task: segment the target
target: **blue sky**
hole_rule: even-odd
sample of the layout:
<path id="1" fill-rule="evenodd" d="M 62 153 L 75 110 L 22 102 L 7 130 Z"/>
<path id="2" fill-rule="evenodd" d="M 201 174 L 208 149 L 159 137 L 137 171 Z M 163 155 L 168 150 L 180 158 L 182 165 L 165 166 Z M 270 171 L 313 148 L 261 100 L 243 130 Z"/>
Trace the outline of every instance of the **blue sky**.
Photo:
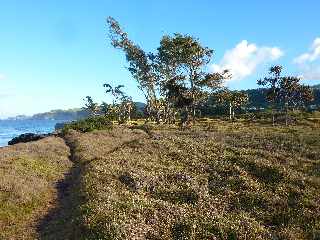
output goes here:
<path id="1" fill-rule="evenodd" d="M 178 32 L 187 33 L 199 38 L 203 44 L 215 50 L 215 54 L 209 69 L 213 71 L 233 67 L 234 78 L 227 84 L 233 89 L 256 88 L 256 80 L 264 75 L 271 64 L 283 64 L 288 73 L 303 76 L 305 84 L 320 84 L 320 47 L 319 16 L 320 0 L 252 1 L 174 0 L 153 1 L 149 0 L 99 0 L 0 0 L 0 118 L 20 114 L 31 114 L 56 109 L 65 109 L 83 106 L 83 97 L 90 95 L 98 102 L 111 100 L 104 94 L 103 83 L 124 84 L 128 94 L 138 101 L 144 100 L 127 70 L 124 55 L 119 51 L 112 48 L 107 37 L 106 18 L 112 16 L 117 19 L 132 39 L 147 51 L 151 51 L 156 48 L 162 35 Z"/>

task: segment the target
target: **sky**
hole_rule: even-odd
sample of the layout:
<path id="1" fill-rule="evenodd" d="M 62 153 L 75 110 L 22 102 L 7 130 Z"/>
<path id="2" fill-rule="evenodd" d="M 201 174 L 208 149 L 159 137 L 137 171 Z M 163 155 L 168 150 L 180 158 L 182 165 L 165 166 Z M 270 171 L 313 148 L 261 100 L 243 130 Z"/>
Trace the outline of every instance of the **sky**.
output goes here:
<path id="1" fill-rule="evenodd" d="M 270 0 L 266 1 L 248 0 L 239 1 L 193 0 L 71 0 L 0 0 L 0 118 L 22 114 L 29 115 L 54 109 L 67 109 L 83 106 L 85 96 L 90 95 L 97 102 L 105 101 L 110 102 L 110 97 L 106 95 L 102 87 L 103 83 L 124 84 L 126 93 L 136 101 L 144 101 L 143 95 L 139 92 L 136 83 L 126 68 L 127 64 L 122 52 L 113 48 L 110 44 L 106 22 L 108 16 L 114 17 L 128 33 L 130 38 L 146 51 L 153 51 L 159 46 L 159 41 L 164 34 L 183 33 L 199 38 L 202 44 L 214 50 L 214 57 L 208 67 L 208 71 L 220 71 L 224 69 L 230 69 L 233 76 L 226 84 L 232 89 L 242 89 L 257 88 L 256 80 L 265 76 L 270 66 L 277 64 L 284 65 L 286 74 L 301 76 L 305 84 L 320 84 L 320 13 L 320 0 Z"/>

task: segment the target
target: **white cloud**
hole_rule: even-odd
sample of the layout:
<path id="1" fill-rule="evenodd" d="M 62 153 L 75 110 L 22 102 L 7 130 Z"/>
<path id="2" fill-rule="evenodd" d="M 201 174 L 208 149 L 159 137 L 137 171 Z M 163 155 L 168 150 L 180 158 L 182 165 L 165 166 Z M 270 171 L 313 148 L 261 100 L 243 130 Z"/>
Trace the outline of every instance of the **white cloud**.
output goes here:
<path id="1" fill-rule="evenodd" d="M 316 64 L 298 64 L 299 74 L 299 75 L 302 79 L 309 80 L 320 80 L 320 63 Z"/>
<path id="2" fill-rule="evenodd" d="M 297 64 L 301 64 L 314 62 L 315 60 L 320 59 L 320 38 L 317 38 L 314 40 L 309 52 L 301 54 L 301 55 L 294 59 L 294 62 Z"/>
<path id="3" fill-rule="evenodd" d="M 226 69 L 230 70 L 232 76 L 232 80 L 240 80 L 253 74 L 257 68 L 261 64 L 279 59 L 280 57 L 284 55 L 283 51 L 279 48 L 275 47 L 262 46 L 260 47 L 253 43 L 248 43 L 248 40 L 243 40 L 234 47 L 233 49 L 227 50 L 219 64 L 213 64 L 211 67 L 214 72 L 220 72 Z"/>
<path id="4" fill-rule="evenodd" d="M 320 39 L 318 36 L 313 42 L 308 52 L 302 54 L 294 59 L 293 61 L 298 67 L 301 73 L 301 77 L 304 79 L 311 80 L 320 80 Z"/>
<path id="5" fill-rule="evenodd" d="M 5 79 L 5 75 L 0 73 L 0 80 L 4 80 Z"/>

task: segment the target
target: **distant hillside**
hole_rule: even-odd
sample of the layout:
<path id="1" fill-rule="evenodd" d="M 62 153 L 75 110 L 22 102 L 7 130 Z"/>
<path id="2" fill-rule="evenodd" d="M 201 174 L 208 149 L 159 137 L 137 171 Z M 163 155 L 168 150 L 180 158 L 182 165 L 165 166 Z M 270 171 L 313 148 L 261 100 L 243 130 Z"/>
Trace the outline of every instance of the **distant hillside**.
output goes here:
<path id="1" fill-rule="evenodd" d="M 86 110 L 79 108 L 74 108 L 76 109 L 62 110 L 53 110 L 49 112 L 36 114 L 29 118 L 39 120 L 47 119 L 54 120 L 76 120 L 87 117 L 88 116 L 88 112 Z"/>
<path id="2" fill-rule="evenodd" d="M 320 84 L 319 84 L 312 86 L 312 88 L 316 89 L 320 89 Z"/>
<path id="3" fill-rule="evenodd" d="M 249 96 L 249 100 L 248 107 L 265 108 L 269 106 L 269 104 L 266 100 L 265 98 L 266 94 L 266 89 L 260 88 L 262 89 L 251 89 L 243 91 L 246 92 Z M 320 107 L 320 84 L 312 86 L 312 87 L 314 94 L 314 101 L 313 101 L 309 104 L 310 106 L 315 105 L 316 107 Z"/>
<path id="4" fill-rule="evenodd" d="M 84 118 L 85 118 L 90 114 L 85 109 L 79 108 L 73 108 L 75 109 L 62 110 L 60 109 L 56 110 L 52 110 L 48 112 L 43 113 L 39 113 L 31 116 L 19 115 L 15 117 L 11 118 L 8 119 L 10 120 L 26 120 L 24 119 L 33 120 L 48 120 L 69 121 L 78 120 Z M 136 107 L 138 112 L 143 112 L 144 106 L 145 108 L 145 103 L 139 102 L 135 102 Z"/>

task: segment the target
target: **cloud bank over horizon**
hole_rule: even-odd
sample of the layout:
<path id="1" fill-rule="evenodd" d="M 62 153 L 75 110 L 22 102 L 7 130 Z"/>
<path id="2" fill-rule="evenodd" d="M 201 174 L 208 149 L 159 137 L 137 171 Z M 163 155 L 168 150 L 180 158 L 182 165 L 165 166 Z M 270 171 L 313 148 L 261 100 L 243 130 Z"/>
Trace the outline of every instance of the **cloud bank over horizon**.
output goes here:
<path id="1" fill-rule="evenodd" d="M 280 48 L 276 47 L 262 46 L 258 46 L 254 43 L 250 43 L 246 40 L 242 40 L 233 48 L 226 51 L 222 59 L 219 64 L 212 64 L 210 69 L 214 72 L 221 72 L 226 69 L 230 70 L 232 77 L 229 81 L 237 80 L 241 80 L 255 73 L 258 67 L 263 64 L 274 61 L 278 59 L 284 55 L 284 52 Z"/>

